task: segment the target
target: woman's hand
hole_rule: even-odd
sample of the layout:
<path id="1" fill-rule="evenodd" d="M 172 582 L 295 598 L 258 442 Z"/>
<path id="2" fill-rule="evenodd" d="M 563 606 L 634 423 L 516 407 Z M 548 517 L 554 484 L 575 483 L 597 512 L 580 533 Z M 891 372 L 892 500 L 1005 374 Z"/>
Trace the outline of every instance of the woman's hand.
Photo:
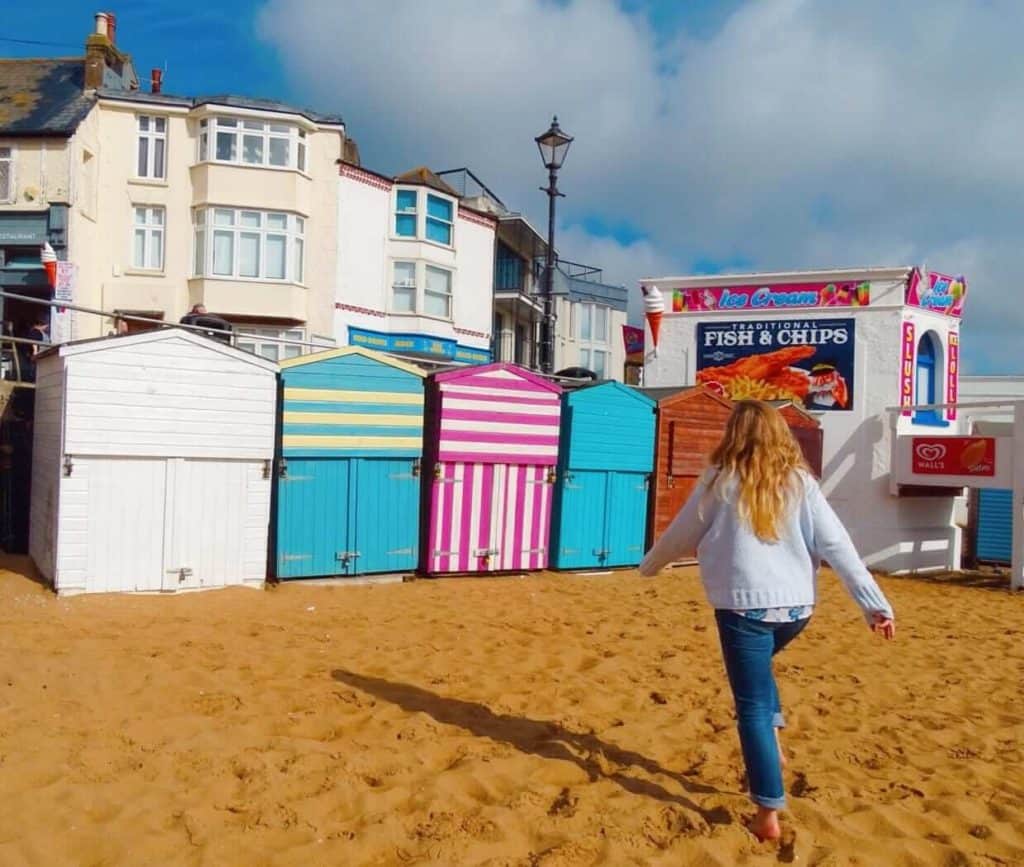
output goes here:
<path id="1" fill-rule="evenodd" d="M 872 616 L 872 621 L 870 625 L 871 630 L 877 634 L 881 634 L 885 640 L 892 640 L 895 635 L 895 621 L 880 612 L 875 612 Z"/>

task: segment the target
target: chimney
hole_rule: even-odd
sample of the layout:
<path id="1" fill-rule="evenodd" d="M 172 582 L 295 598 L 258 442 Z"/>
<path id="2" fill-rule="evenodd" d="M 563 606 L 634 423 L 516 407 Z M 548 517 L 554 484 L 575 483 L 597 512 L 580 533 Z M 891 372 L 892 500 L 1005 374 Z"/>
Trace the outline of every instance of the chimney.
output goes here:
<path id="1" fill-rule="evenodd" d="M 104 85 L 105 73 L 108 68 L 118 69 L 120 56 L 114 45 L 116 30 L 116 17 L 111 13 L 99 12 L 95 14 L 95 30 L 87 37 L 85 45 L 85 79 L 84 86 L 86 90 L 98 89 Z"/>
<path id="2" fill-rule="evenodd" d="M 158 68 L 151 68 L 151 92 L 155 94 L 160 94 L 162 87 L 162 70 Z"/>

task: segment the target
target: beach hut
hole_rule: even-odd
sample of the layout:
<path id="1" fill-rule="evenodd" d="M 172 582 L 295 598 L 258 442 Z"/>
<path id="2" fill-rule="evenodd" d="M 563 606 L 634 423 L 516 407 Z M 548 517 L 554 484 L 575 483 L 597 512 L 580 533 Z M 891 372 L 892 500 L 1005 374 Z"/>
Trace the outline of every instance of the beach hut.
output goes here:
<path id="1" fill-rule="evenodd" d="M 639 564 L 645 550 L 649 482 L 654 463 L 655 401 L 636 390 L 611 380 L 570 390 L 563 393 L 559 459 L 552 521 L 551 566 L 562 570 L 629 566 Z"/>
<path id="2" fill-rule="evenodd" d="M 421 570 L 430 574 L 531 570 L 547 567 L 551 502 L 557 462 L 561 388 L 541 377 L 513 364 L 499 363 L 449 370 L 431 375 L 427 381 L 425 432 L 425 482 L 423 490 L 425 522 L 421 544 Z"/>
<path id="3" fill-rule="evenodd" d="M 648 538 L 649 543 L 664 531 L 688 497 L 706 467 L 707 457 L 720 440 L 734 404 L 731 400 L 701 386 L 684 388 L 648 388 L 641 391 L 658 403 L 655 443 L 655 470 L 650 498 L 651 507 Z M 821 428 L 816 419 L 792 403 L 780 402 L 777 406 L 793 432 L 813 472 L 820 477 L 822 448 Z"/>
<path id="4" fill-rule="evenodd" d="M 424 388 L 424 371 L 415 366 L 363 348 L 349 347 L 293 358 L 282 363 L 281 457 L 278 463 L 275 507 L 276 521 L 274 562 L 276 576 L 283 579 L 408 571 L 417 567 Z"/>
<path id="5" fill-rule="evenodd" d="M 239 584 L 261 585 L 266 576 L 277 388 L 277 364 L 201 336 L 175 328 L 64 344 L 40 355 L 37 370 L 29 550 L 39 570 L 59 593 L 119 591 L 169 591 Z"/>

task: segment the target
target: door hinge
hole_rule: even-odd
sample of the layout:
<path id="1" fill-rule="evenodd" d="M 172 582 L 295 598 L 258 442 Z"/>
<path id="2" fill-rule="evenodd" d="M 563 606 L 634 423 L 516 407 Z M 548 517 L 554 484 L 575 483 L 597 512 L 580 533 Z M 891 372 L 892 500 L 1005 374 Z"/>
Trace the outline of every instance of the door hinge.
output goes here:
<path id="1" fill-rule="evenodd" d="M 420 477 L 422 469 L 420 457 L 413 460 L 411 472 L 414 479 Z"/>
<path id="2" fill-rule="evenodd" d="M 286 459 L 282 457 L 278 460 L 277 465 L 278 477 L 283 479 L 287 477 L 287 471 L 288 467 Z"/>
<path id="3" fill-rule="evenodd" d="M 65 453 L 63 463 L 63 477 L 69 477 L 72 475 L 73 467 L 73 463 L 72 456 Z"/>
<path id="4" fill-rule="evenodd" d="M 263 461 L 263 466 L 262 479 L 267 480 L 271 478 L 272 470 L 272 461 L 269 459 Z"/>

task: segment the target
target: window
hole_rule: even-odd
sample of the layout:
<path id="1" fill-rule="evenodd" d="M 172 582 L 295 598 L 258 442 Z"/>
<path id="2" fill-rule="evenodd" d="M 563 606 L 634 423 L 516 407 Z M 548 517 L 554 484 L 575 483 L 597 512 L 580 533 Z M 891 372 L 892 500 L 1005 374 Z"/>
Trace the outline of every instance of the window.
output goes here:
<path id="1" fill-rule="evenodd" d="M 395 234 L 402 237 L 416 237 L 417 231 L 417 190 L 398 190 L 396 197 L 396 211 Z"/>
<path id="2" fill-rule="evenodd" d="M 199 127 L 199 161 L 210 160 L 273 168 L 306 170 L 306 132 L 293 124 L 227 117 L 201 119 Z"/>
<path id="3" fill-rule="evenodd" d="M 942 351 L 941 344 L 933 331 L 923 334 L 918 344 L 915 374 L 915 404 L 934 404 L 938 402 L 939 383 L 942 372 Z M 912 422 L 919 424 L 934 426 L 947 426 L 939 410 L 916 410 Z"/>
<path id="4" fill-rule="evenodd" d="M 416 279 L 416 262 L 396 261 L 394 265 L 393 298 L 392 308 L 394 312 L 403 313 L 415 313 L 416 309 L 417 286 Z"/>
<path id="5" fill-rule="evenodd" d="M 307 351 L 305 347 L 295 344 L 306 341 L 304 329 L 291 329 L 259 328 L 240 325 L 236 330 L 236 347 L 275 362 L 297 357 Z M 282 343 L 281 341 L 296 341 L 296 343 Z"/>
<path id="6" fill-rule="evenodd" d="M 428 265 L 425 270 L 426 274 L 424 313 L 428 315 L 451 319 L 451 293 L 452 273 L 447 270 Z"/>
<path id="7" fill-rule="evenodd" d="M 14 192 L 13 161 L 13 149 L 10 147 L 0 147 L 0 202 L 5 203 L 13 201 L 15 197 Z"/>
<path id="8" fill-rule="evenodd" d="M 579 324 L 580 356 L 580 365 L 592 371 L 600 378 L 605 378 L 609 374 L 610 360 L 609 331 L 609 308 L 598 304 L 570 304 L 570 329 L 578 319 Z M 578 306 L 578 313 L 573 310 Z"/>
<path id="9" fill-rule="evenodd" d="M 138 140 L 136 174 L 138 178 L 166 179 L 166 118 L 143 115 L 138 115 L 137 120 Z"/>
<path id="10" fill-rule="evenodd" d="M 426 239 L 450 246 L 452 237 L 453 206 L 451 202 L 436 196 L 427 194 Z"/>
<path id="11" fill-rule="evenodd" d="M 413 261 L 394 261 L 393 267 L 391 312 L 398 314 L 417 314 L 447 319 L 452 319 L 452 294 L 453 272 L 446 269 Z"/>
<path id="12" fill-rule="evenodd" d="M 159 271 L 163 269 L 165 212 L 163 207 L 135 206 L 132 245 L 132 268 L 139 270 L 150 270 Z"/>
<path id="13" fill-rule="evenodd" d="M 304 233 L 304 219 L 287 213 L 215 208 L 196 210 L 195 218 L 194 274 L 203 276 L 301 282 L 303 277 Z"/>
<path id="14" fill-rule="evenodd" d="M 455 204 L 450 200 L 437 195 L 425 193 L 426 206 L 425 210 L 421 209 L 420 192 L 415 189 L 397 189 L 395 193 L 394 235 L 401 238 L 415 238 L 427 240 L 447 246 L 453 246 Z"/>

